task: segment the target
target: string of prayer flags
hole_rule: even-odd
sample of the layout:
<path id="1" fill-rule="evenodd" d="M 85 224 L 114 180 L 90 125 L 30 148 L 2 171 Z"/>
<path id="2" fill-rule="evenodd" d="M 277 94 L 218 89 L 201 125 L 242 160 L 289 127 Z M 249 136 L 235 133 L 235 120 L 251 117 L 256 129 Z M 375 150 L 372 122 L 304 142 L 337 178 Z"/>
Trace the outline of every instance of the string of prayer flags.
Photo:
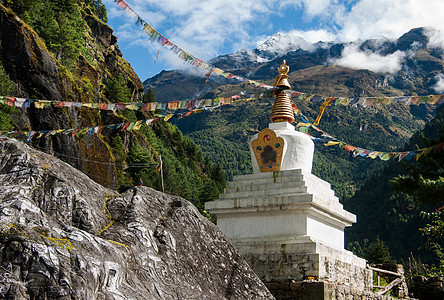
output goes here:
<path id="1" fill-rule="evenodd" d="M 241 101 L 249 101 L 255 99 L 271 99 L 273 93 L 267 90 L 266 92 L 251 94 L 240 94 L 227 97 L 220 97 L 212 99 L 199 99 L 179 101 L 142 103 L 143 102 L 111 103 L 91 103 L 71 102 L 56 100 L 48 100 L 28 99 L 4 96 L 0 96 L 0 104 L 4 104 L 10 106 L 20 108 L 32 108 L 43 109 L 52 105 L 53 107 L 62 108 L 82 108 L 82 107 L 94 109 L 114 111 L 117 110 L 149 111 L 153 112 L 157 110 L 176 110 L 181 109 L 188 110 L 192 110 L 203 107 L 210 107 L 231 104 Z"/>
<path id="2" fill-rule="evenodd" d="M 143 124 L 151 125 L 160 118 L 152 118 L 154 119 L 140 120 L 133 122 L 129 122 L 119 123 L 108 125 L 103 125 L 99 126 L 71 129 L 44 130 L 34 131 L 0 131 L 0 134 L 4 134 L 8 137 L 25 137 L 26 141 L 31 141 L 33 138 L 38 139 L 52 135 L 59 134 L 63 134 L 67 135 L 76 136 L 84 134 L 93 134 L 100 135 L 105 128 L 112 130 L 128 131 L 132 131 L 139 130 Z"/>
<path id="3" fill-rule="evenodd" d="M 426 104 L 439 105 L 444 102 L 444 95 L 411 96 L 393 97 L 360 97 L 356 98 L 334 97 L 327 97 L 319 96 L 315 94 L 308 94 L 295 91 L 289 91 L 289 96 L 294 100 L 302 100 L 310 102 L 317 102 L 323 100 L 323 104 L 321 108 L 325 109 L 326 107 L 331 105 L 340 106 L 355 106 L 370 107 L 376 105 L 383 105 L 398 104 L 413 105 Z"/>
<path id="4" fill-rule="evenodd" d="M 410 151 L 388 152 L 371 150 L 350 145 L 337 139 L 326 133 L 321 130 L 312 124 L 302 123 L 302 127 L 299 128 L 299 131 L 306 133 L 312 140 L 314 142 L 323 142 L 325 146 L 332 146 L 337 145 L 342 148 L 351 153 L 353 157 L 365 157 L 369 158 L 374 159 L 378 158 L 384 161 L 388 161 L 393 157 L 398 160 L 399 163 L 402 159 L 408 161 L 415 157 L 416 161 L 420 159 L 421 157 L 426 156 L 433 151 L 433 153 L 440 153 L 444 148 L 444 142 L 439 144 L 424 148 Z M 324 137 L 331 138 L 331 141 L 324 138 L 318 138 L 311 135 L 307 133 L 309 127 L 315 128 L 319 131 L 323 132 L 322 136 Z M 300 126 L 301 122 L 297 125 Z"/>

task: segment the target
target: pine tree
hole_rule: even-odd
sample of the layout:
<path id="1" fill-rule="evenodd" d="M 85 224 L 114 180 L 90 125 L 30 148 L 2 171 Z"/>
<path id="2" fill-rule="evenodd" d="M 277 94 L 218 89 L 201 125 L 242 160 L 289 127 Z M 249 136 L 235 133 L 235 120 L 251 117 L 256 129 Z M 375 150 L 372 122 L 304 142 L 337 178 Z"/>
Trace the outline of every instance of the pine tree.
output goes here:
<path id="1" fill-rule="evenodd" d="M 144 101 L 148 103 L 152 102 L 156 102 L 156 98 L 154 93 L 152 89 L 148 89 L 146 93 L 146 101 Z"/>
<path id="2" fill-rule="evenodd" d="M 3 66 L 0 61 L 0 95 L 11 95 L 15 88 L 13 83 L 10 79 Z"/>
<path id="3" fill-rule="evenodd" d="M 376 264 L 383 263 L 387 263 L 391 262 L 391 258 L 389 250 L 382 240 L 381 241 L 378 235 L 377 238 L 371 243 L 370 244 L 366 250 L 366 259 L 370 262 Z"/>
<path id="4" fill-rule="evenodd" d="M 118 74 L 113 80 L 105 80 L 105 82 L 104 82 L 108 89 L 110 101 L 111 100 L 114 102 L 129 102 L 131 98 L 131 91 L 129 87 L 127 85 L 126 79 L 124 78 L 122 74 Z"/>

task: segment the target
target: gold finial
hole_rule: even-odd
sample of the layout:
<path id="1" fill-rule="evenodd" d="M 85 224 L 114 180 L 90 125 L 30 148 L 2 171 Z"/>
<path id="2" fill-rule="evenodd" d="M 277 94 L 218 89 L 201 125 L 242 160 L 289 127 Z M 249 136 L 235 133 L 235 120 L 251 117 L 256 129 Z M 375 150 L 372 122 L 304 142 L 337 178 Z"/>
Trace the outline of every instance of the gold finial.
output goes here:
<path id="1" fill-rule="evenodd" d="M 274 83 L 273 86 L 278 87 L 281 89 L 291 89 L 291 87 L 287 80 L 288 76 L 289 68 L 286 64 L 286 62 L 284 59 L 282 63 L 279 67 L 278 70 L 279 74 L 276 78 Z"/>
<path id="2" fill-rule="evenodd" d="M 284 59 L 282 63 L 278 68 L 279 74 L 276 78 L 274 84 L 278 89 L 274 91 L 275 99 L 273 106 L 272 111 L 270 118 L 272 122 L 282 122 L 286 121 L 290 123 L 294 122 L 294 115 L 291 101 L 290 97 L 286 94 L 285 90 L 291 89 L 291 87 L 287 80 L 288 76 L 289 68 L 286 63 Z"/>

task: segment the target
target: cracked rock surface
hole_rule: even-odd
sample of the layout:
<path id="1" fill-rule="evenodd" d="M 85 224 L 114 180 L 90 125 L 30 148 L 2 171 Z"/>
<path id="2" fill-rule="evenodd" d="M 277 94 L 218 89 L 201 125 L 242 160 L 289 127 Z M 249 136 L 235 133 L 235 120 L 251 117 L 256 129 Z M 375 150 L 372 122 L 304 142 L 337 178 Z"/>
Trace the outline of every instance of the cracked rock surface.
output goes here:
<path id="1" fill-rule="evenodd" d="M 274 299 L 270 293 L 240 256 L 232 244 L 217 227 L 202 217 L 194 206 L 180 197 L 168 195 L 146 187 L 135 187 L 122 194 L 106 189 L 69 165 L 51 156 L 35 150 L 18 141 L 0 137 L 0 299 Z"/>

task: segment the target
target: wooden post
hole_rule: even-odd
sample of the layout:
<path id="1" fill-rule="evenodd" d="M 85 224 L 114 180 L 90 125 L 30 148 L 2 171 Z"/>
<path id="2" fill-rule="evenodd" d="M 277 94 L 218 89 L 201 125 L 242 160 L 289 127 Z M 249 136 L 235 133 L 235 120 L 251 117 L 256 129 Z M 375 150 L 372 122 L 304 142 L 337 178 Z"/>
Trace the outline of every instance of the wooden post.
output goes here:
<path id="1" fill-rule="evenodd" d="M 161 155 L 159 155 L 160 159 L 160 166 L 161 180 L 161 184 L 162 192 L 164 192 L 164 186 L 163 171 L 163 164 L 162 160 Z"/>
<path id="2" fill-rule="evenodd" d="M 383 295 L 389 291 L 390 289 L 399 284 L 402 283 L 404 278 L 397 278 L 394 280 L 381 290 L 375 293 L 378 296 Z"/>

